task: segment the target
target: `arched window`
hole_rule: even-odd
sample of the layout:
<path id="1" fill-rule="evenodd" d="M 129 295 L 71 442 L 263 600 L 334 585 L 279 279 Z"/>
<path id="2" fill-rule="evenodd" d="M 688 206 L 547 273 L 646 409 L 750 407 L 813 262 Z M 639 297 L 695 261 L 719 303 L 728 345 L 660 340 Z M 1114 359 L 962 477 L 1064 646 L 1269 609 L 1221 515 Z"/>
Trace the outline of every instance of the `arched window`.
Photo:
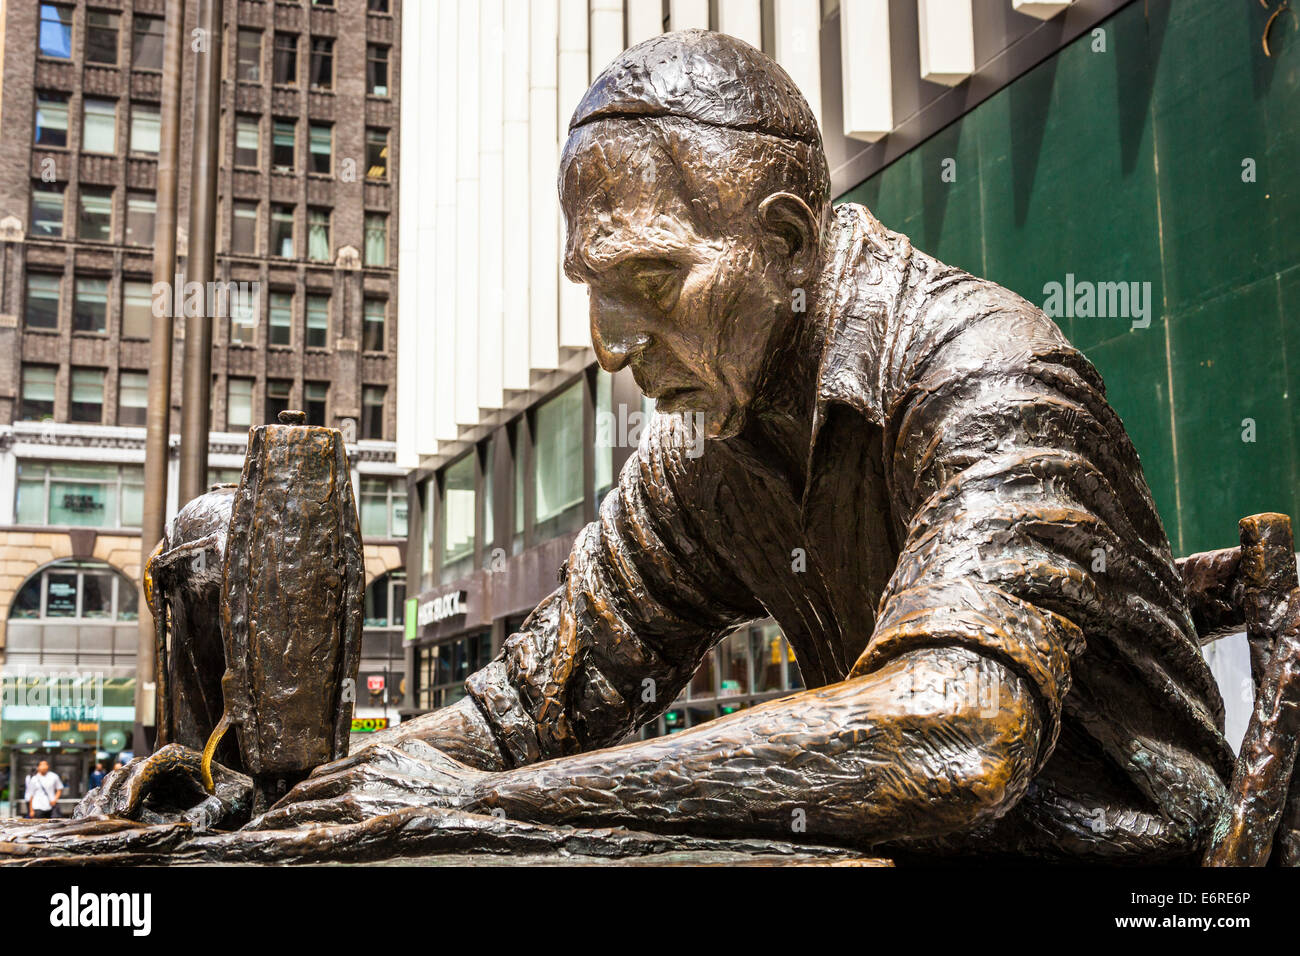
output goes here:
<path id="1" fill-rule="evenodd" d="M 63 623 L 90 621 L 128 622 L 138 620 L 138 593 L 136 585 L 105 562 L 65 559 L 47 565 L 29 577 L 18 591 L 9 610 L 9 619 L 36 620 Z"/>
<path id="2" fill-rule="evenodd" d="M 365 628 L 402 628 L 404 623 L 404 608 L 406 596 L 406 576 L 404 570 L 400 569 L 380 575 L 365 591 L 364 624 Z"/>

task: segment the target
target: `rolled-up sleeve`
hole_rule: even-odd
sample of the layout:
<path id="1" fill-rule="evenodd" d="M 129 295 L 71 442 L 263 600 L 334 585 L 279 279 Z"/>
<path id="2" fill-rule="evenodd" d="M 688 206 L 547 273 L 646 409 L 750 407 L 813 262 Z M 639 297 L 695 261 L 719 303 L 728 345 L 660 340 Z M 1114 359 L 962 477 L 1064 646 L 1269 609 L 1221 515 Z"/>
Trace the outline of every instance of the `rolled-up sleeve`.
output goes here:
<path id="1" fill-rule="evenodd" d="M 866 674 L 900 653 L 923 646 L 962 644 L 1000 661 L 1026 681 L 1040 702 L 1045 729 L 1037 766 L 1048 760 L 1058 734 L 1073 665 L 1086 648 L 1085 635 L 1129 631 L 1132 639 L 1113 642 L 1121 651 L 1150 642 L 1191 649 L 1169 551 L 1134 450 L 1117 416 L 1106 403 L 1100 376 L 1044 315 L 1016 296 L 981 283 L 976 289 L 991 305 L 973 318 L 961 318 L 977 299 L 954 297 L 935 305 L 952 307 L 956 318 L 946 326 L 936 323 L 931 341 L 897 344 L 896 386 L 886 390 L 884 455 L 902 546 L 899 562 L 882 599 L 877 627 L 852 673 Z"/>
<path id="2" fill-rule="evenodd" d="M 561 572 L 561 585 L 539 605 L 491 663 L 468 679 L 466 687 L 491 725 L 506 758 L 514 766 L 611 745 L 664 711 L 685 685 L 708 650 L 729 631 L 763 613 L 753 597 L 709 547 L 701 527 L 709 512 L 699 493 L 710 485 L 709 463 L 698 457 L 686 423 L 676 417 L 655 415 L 638 449 L 601 505 L 599 519 L 582 529 Z"/>

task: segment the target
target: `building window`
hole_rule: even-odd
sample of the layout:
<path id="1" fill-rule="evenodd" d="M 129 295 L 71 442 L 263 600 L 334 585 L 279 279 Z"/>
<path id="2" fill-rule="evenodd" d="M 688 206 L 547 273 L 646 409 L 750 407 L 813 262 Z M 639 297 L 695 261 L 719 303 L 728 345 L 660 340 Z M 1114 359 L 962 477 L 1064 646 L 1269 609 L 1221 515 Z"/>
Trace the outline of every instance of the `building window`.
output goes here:
<path id="1" fill-rule="evenodd" d="M 363 538 L 386 538 L 397 539 L 407 537 L 407 493 L 405 479 L 400 479 L 362 477 L 360 496 L 360 524 Z"/>
<path id="2" fill-rule="evenodd" d="M 146 425 L 148 390 L 148 374 L 143 372 L 134 372 L 124 371 L 120 373 L 118 395 L 119 403 L 117 425 L 138 427 Z"/>
<path id="3" fill-rule="evenodd" d="M 139 528 L 143 501 L 143 468 L 139 466 L 77 462 L 38 462 L 18 460 L 16 520 L 25 525 L 83 526 L 111 528 L 118 527 Z"/>
<path id="4" fill-rule="evenodd" d="M 297 69 L 298 35 L 289 33 L 276 32 L 274 36 L 273 83 L 281 85 L 297 85 Z"/>
<path id="5" fill-rule="evenodd" d="M 368 0 L 368 11 L 372 13 L 389 13 L 389 0 Z"/>
<path id="6" fill-rule="evenodd" d="M 160 139 L 160 120 L 159 107 L 137 103 L 132 105 L 131 117 L 130 147 L 131 151 L 158 154 Z"/>
<path id="7" fill-rule="evenodd" d="M 85 240 L 108 242 L 111 238 L 112 220 L 112 188 L 83 186 L 80 191 L 79 206 L 78 237 Z"/>
<path id="8" fill-rule="evenodd" d="M 476 477 L 475 456 L 472 452 L 445 468 L 443 474 L 443 502 L 441 579 L 445 583 L 465 576 L 471 570 L 475 544 L 476 500 Z"/>
<path id="9" fill-rule="evenodd" d="M 362 405 L 361 438 L 365 440 L 383 440 L 385 436 L 384 414 L 385 410 L 386 387 L 377 385 L 365 385 L 362 389 Z"/>
<path id="10" fill-rule="evenodd" d="M 129 192 L 127 198 L 126 243 L 147 246 L 153 244 L 155 236 L 156 200 L 153 194 L 138 192 Z"/>
<path id="11" fill-rule="evenodd" d="M 406 579 L 404 570 L 397 570 L 380 576 L 366 589 L 363 619 L 363 626 L 367 628 L 388 628 L 401 629 L 404 624 L 404 611 L 406 596 Z"/>
<path id="12" fill-rule="evenodd" d="M 387 249 L 388 227 L 388 215 L 381 213 L 366 213 L 365 218 L 365 265 L 370 266 L 384 266 L 388 265 Z"/>
<path id="13" fill-rule="evenodd" d="M 292 329 L 293 297 L 292 293 L 272 292 L 270 295 L 268 344 L 273 345 L 287 346 L 292 344 Z"/>
<path id="14" fill-rule="evenodd" d="M 367 91 L 369 95 L 384 97 L 389 96 L 389 47 L 375 44 L 367 44 Z"/>
<path id="15" fill-rule="evenodd" d="M 135 69 L 162 70 L 164 43 L 164 18 L 136 14 L 133 20 L 133 39 L 132 64 Z"/>
<path id="16" fill-rule="evenodd" d="M 332 126 L 320 124 L 312 124 L 309 129 L 310 172 L 327 175 L 332 174 Z"/>
<path id="17" fill-rule="evenodd" d="M 240 28 L 237 34 L 237 78 L 242 81 L 254 83 L 261 83 L 260 68 L 261 64 L 262 34 L 259 30 Z"/>
<path id="18" fill-rule="evenodd" d="M 331 214 L 329 209 L 314 207 L 308 210 L 308 258 L 315 261 L 329 261 L 331 245 L 330 240 L 330 222 Z"/>
<path id="19" fill-rule="evenodd" d="M 323 426 L 327 424 L 328 396 L 329 387 L 327 383 L 315 382 L 305 382 L 304 387 L 304 400 L 303 409 L 306 415 L 306 425 Z"/>
<path id="20" fill-rule="evenodd" d="M 227 385 L 227 420 L 228 428 L 249 428 L 252 423 L 252 401 L 253 383 L 252 379 L 236 378 L 229 378 Z"/>
<path id="21" fill-rule="evenodd" d="M 594 510 L 599 513 L 600 503 L 613 486 L 613 452 L 617 437 L 617 428 L 614 423 L 613 404 L 613 376 L 598 367 L 595 372 L 596 440 L 594 451 Z"/>
<path id="22" fill-rule="evenodd" d="M 277 204 L 272 206 L 271 221 L 271 254 L 285 258 L 294 258 L 294 207 L 290 205 Z"/>
<path id="23" fill-rule="evenodd" d="M 30 329 L 58 329 L 61 283 L 61 278 L 58 274 L 38 273 L 33 272 L 27 274 L 25 326 Z"/>
<path id="24" fill-rule="evenodd" d="M 255 295 L 237 296 L 232 302 L 230 317 L 230 340 L 232 344 L 247 345 L 256 345 L 257 310 L 258 301 Z"/>
<path id="25" fill-rule="evenodd" d="M 526 482 L 525 447 L 527 440 L 525 423 L 522 418 L 512 424 L 508 430 L 512 452 L 513 527 L 511 531 L 511 554 L 518 554 L 523 551 L 525 540 L 525 504 Z"/>
<path id="26" fill-rule="evenodd" d="M 370 352 L 383 352 L 386 348 L 386 300 L 366 297 L 363 304 L 363 350 Z"/>
<path id="27" fill-rule="evenodd" d="M 123 338 L 147 339 L 152 335 L 152 288 L 150 282 L 126 279 L 123 283 L 122 334 Z"/>
<path id="28" fill-rule="evenodd" d="M 288 410 L 290 405 L 292 382 L 285 380 L 273 380 L 267 380 L 266 389 L 265 411 L 264 422 L 269 423 L 276 423 L 280 412 Z"/>
<path id="29" fill-rule="evenodd" d="M 331 90 L 333 85 L 334 65 L 334 39 L 326 37 L 311 37 L 310 84 L 312 89 L 321 90 Z"/>
<path id="30" fill-rule="evenodd" d="M 118 57 L 118 40 L 119 14 L 104 11 L 86 10 L 86 36 L 85 59 L 89 63 L 116 65 Z"/>
<path id="31" fill-rule="evenodd" d="M 234 157 L 234 165 L 242 167 L 258 168 L 259 164 L 259 123 L 257 117 L 245 116 L 237 116 L 236 121 L 236 131 Z M 292 159 L 292 148 L 290 148 L 290 162 Z"/>
<path id="32" fill-rule="evenodd" d="M 278 172 L 291 172 L 295 167 L 295 122 L 291 120 L 274 120 L 273 125 L 272 152 L 272 168 Z"/>
<path id="33" fill-rule="evenodd" d="M 236 200 L 233 204 L 232 236 L 231 240 L 232 252 L 251 255 L 256 253 L 256 242 L 258 207 L 258 202 Z"/>
<path id="34" fill-rule="evenodd" d="M 22 391 L 21 395 L 20 420 L 35 421 L 53 420 L 55 405 L 56 368 L 52 366 L 32 365 L 24 365 L 22 369 Z"/>
<path id="35" fill-rule="evenodd" d="M 487 665 L 491 659 L 491 635 L 489 630 L 440 642 L 435 645 L 417 648 L 416 668 L 417 704 L 421 709 L 432 710 L 454 703 L 465 696 L 465 682 L 469 675 Z"/>
<path id="36" fill-rule="evenodd" d="M 334 0 L 312 0 L 312 6 L 317 6 L 331 8 L 335 6 Z"/>
<path id="37" fill-rule="evenodd" d="M 9 613 L 10 619 L 51 620 L 61 624 L 87 620 L 129 622 L 138 620 L 138 592 L 134 584 L 103 562 L 64 559 L 55 562 L 32 575 L 20 588 Z"/>
<path id="38" fill-rule="evenodd" d="M 387 130 L 375 128 L 366 128 L 366 149 L 367 179 L 383 180 L 387 178 L 388 134 Z"/>
<path id="39" fill-rule="evenodd" d="M 101 369 L 74 368 L 71 372 L 71 386 L 69 410 L 69 421 L 75 423 L 102 424 L 103 417 L 105 371 Z"/>
<path id="40" fill-rule="evenodd" d="M 314 294 L 307 296 L 306 305 L 306 347 L 311 348 L 328 348 L 329 314 L 330 297 L 328 295 Z"/>
<path id="41" fill-rule="evenodd" d="M 535 475 L 534 479 L 536 540 L 543 540 L 581 527 L 583 507 L 583 384 L 580 380 L 537 408 L 535 435 Z"/>
<path id="42" fill-rule="evenodd" d="M 38 92 L 35 116 L 35 132 L 34 141 L 37 146 L 63 148 L 67 147 L 68 115 L 68 94 Z"/>
<path id="43" fill-rule="evenodd" d="M 107 331 L 108 280 L 104 279 L 78 277 L 75 281 L 73 331 L 103 334 Z"/>
<path id="44" fill-rule="evenodd" d="M 32 237 L 51 238 L 59 238 L 63 237 L 64 190 L 63 186 L 40 183 L 33 183 L 32 189 L 31 226 Z"/>
<path id="45" fill-rule="evenodd" d="M 116 121 L 116 102 L 111 100 L 87 98 L 84 102 L 83 115 L 83 132 L 81 148 L 84 152 L 103 153 L 116 153 L 115 125 Z"/>
<path id="46" fill-rule="evenodd" d="M 41 56 L 62 59 L 71 59 L 72 49 L 73 7 L 59 4 L 44 3 L 40 4 L 40 18 L 38 42 L 38 49 Z"/>

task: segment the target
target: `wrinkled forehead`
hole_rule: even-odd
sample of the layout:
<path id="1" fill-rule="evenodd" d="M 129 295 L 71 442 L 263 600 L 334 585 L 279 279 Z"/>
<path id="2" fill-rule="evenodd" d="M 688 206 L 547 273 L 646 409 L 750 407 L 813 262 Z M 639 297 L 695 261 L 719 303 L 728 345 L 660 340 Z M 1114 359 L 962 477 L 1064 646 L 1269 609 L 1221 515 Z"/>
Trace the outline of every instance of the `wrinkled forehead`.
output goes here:
<path id="1" fill-rule="evenodd" d="M 662 242 L 667 235 L 694 231 L 691 196 L 681 172 L 655 132 L 634 121 L 613 120 L 594 123 L 575 130 L 568 139 L 561 159 L 560 198 L 566 219 L 569 255 L 577 249 L 595 258 L 625 245 Z"/>

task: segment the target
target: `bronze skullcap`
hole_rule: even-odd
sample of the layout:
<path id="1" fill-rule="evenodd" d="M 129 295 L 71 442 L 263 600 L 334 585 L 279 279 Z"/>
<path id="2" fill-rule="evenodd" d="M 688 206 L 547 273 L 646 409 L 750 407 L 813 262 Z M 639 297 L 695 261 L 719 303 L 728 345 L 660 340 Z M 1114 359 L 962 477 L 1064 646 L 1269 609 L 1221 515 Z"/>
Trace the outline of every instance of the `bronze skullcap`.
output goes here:
<path id="1" fill-rule="evenodd" d="M 765 134 L 821 146 L 819 125 L 802 93 L 779 64 L 752 46 L 730 35 L 697 29 L 660 34 L 625 51 L 602 72 L 580 102 L 569 125 L 570 131 L 597 120 L 621 118 L 680 117 L 707 125 Z"/>

